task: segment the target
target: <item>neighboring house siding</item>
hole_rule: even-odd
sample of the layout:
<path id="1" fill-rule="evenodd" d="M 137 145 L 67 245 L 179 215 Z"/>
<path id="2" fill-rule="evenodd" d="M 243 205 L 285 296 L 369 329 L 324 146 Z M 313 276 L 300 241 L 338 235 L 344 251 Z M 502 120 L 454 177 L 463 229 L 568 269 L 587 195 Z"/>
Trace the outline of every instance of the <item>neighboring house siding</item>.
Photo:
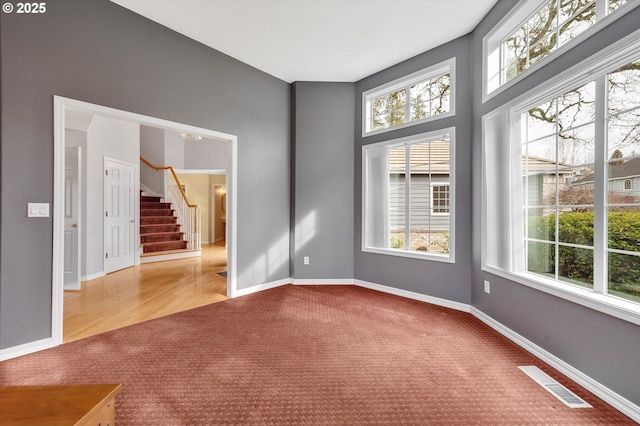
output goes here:
<path id="1" fill-rule="evenodd" d="M 432 185 L 445 184 L 449 183 L 449 176 L 432 176 L 430 181 L 428 175 L 413 175 L 411 183 L 411 230 L 449 231 L 449 214 L 445 214 L 441 213 L 431 214 L 431 189 Z M 404 229 L 405 225 L 405 201 L 404 197 L 405 191 L 405 175 L 392 175 L 390 183 L 390 229 L 392 232 Z"/>
<path id="2" fill-rule="evenodd" d="M 626 196 L 631 196 L 640 198 L 640 176 L 636 176 L 634 177 L 628 177 L 616 179 L 611 179 L 609 182 L 609 190 L 620 194 Z M 625 182 L 630 180 L 630 189 L 625 189 Z"/>

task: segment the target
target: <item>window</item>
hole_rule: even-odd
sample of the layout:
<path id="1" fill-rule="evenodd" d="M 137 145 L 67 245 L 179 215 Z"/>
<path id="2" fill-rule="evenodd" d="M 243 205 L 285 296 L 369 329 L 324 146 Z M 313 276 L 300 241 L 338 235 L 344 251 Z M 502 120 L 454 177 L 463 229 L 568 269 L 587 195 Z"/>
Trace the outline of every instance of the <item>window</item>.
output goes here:
<path id="1" fill-rule="evenodd" d="M 418 72 L 363 93 L 363 134 L 377 133 L 402 126 L 424 122 L 436 118 L 440 118 L 454 113 L 454 78 L 455 58 L 445 62 Z"/>
<path id="2" fill-rule="evenodd" d="M 449 185 L 443 185 L 432 185 L 431 190 L 431 197 L 433 208 L 433 214 L 449 214 L 449 206 L 450 200 L 449 189 Z"/>
<path id="3" fill-rule="evenodd" d="M 594 301 L 603 310 L 625 316 L 630 310 L 640 314 L 640 193 L 632 190 L 632 182 L 640 173 L 640 45 L 637 41 L 630 48 L 627 40 L 626 46 L 590 61 L 590 65 L 579 64 L 580 71 L 562 75 L 548 87 L 535 89 L 512 105 L 483 118 L 484 152 L 484 191 L 483 268 L 537 288 L 592 306 Z M 640 315 L 635 315 L 633 321 L 640 323 Z"/>
<path id="4" fill-rule="evenodd" d="M 433 259 L 453 262 L 453 225 L 454 175 L 453 160 L 454 156 L 453 129 L 442 130 L 401 139 L 363 146 L 363 251 Z"/>
<path id="5" fill-rule="evenodd" d="M 484 40 L 485 86 L 484 94 L 487 95 L 518 77 L 547 57 L 562 49 L 566 45 L 571 44 L 574 39 L 583 39 L 590 33 L 603 27 L 638 5 L 628 0 L 578 0 L 570 1 L 548 0 L 531 0 L 520 2 Z M 611 18 L 607 16 L 615 11 Z"/>

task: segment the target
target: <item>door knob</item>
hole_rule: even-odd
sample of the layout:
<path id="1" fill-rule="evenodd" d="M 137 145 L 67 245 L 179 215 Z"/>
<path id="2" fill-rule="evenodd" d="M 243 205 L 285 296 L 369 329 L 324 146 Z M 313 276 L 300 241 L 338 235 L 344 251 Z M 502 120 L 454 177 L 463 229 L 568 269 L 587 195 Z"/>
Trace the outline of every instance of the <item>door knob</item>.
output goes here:
<path id="1" fill-rule="evenodd" d="M 70 226 L 73 228 L 78 228 L 78 225 L 75 223 Z"/>

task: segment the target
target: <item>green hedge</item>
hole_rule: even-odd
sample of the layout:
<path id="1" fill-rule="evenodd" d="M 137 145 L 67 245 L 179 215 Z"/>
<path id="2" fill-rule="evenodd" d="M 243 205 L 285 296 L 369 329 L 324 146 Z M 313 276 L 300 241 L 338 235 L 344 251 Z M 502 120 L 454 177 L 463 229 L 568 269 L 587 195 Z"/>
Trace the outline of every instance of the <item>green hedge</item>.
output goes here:
<path id="1" fill-rule="evenodd" d="M 610 291 L 620 292 L 626 295 L 640 296 L 640 257 L 611 253 L 609 257 L 609 273 Z M 640 212 L 623 212 L 609 212 L 609 247 L 614 249 L 638 252 L 640 248 Z M 577 283 L 593 283 L 593 250 L 559 246 L 559 275 Z M 560 215 L 558 219 L 559 242 L 593 246 L 593 231 L 594 217 L 593 212 L 568 212 Z M 528 263 L 530 271 L 542 274 L 555 274 L 555 251 L 553 245 L 535 242 L 530 242 Z M 540 240 L 555 241 L 555 214 L 545 216 L 529 218 L 529 236 Z"/>

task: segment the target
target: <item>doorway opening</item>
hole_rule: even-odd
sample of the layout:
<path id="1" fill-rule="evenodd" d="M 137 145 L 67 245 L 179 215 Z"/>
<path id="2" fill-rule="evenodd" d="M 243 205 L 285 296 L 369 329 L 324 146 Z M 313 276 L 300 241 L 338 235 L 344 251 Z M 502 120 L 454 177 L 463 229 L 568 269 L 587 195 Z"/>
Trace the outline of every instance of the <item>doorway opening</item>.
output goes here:
<path id="1" fill-rule="evenodd" d="M 52 211 L 53 221 L 52 329 L 53 345 L 61 344 L 63 340 L 65 270 L 69 266 L 65 262 L 65 250 L 69 249 L 68 234 L 65 229 L 65 190 L 67 185 L 65 181 L 65 152 L 68 122 L 80 117 L 98 117 L 105 120 L 115 120 L 135 126 L 139 129 L 143 126 L 177 134 L 183 133 L 200 136 L 205 140 L 212 140 L 227 148 L 226 153 L 224 173 L 226 177 L 225 184 L 225 198 L 226 214 L 224 219 L 226 228 L 226 297 L 234 297 L 236 293 L 236 248 L 237 212 L 236 208 L 237 172 L 237 137 L 232 135 L 209 129 L 192 126 L 66 98 L 54 96 L 54 202 Z M 135 179 L 132 187 L 135 192 L 140 191 L 140 167 L 135 163 L 134 168 Z M 136 214 L 133 240 L 139 241 L 138 212 Z M 79 227 L 95 225 L 95 221 L 87 220 L 85 212 L 85 219 L 79 221 Z M 134 265 L 140 265 L 140 250 L 134 250 Z M 102 275 L 94 276 L 87 272 L 85 279 L 97 278 Z M 139 146 L 132 150 L 140 155 Z M 102 271 L 105 272 L 104 261 L 101 259 Z M 81 251 L 89 248 L 79 244 Z M 83 229 L 79 229 L 75 234 L 81 234 Z M 132 149 L 131 143 L 124 149 Z M 74 288 L 68 284 L 66 288 Z M 135 210 L 140 211 L 137 205 Z M 104 223 L 100 221 L 101 228 Z"/>

